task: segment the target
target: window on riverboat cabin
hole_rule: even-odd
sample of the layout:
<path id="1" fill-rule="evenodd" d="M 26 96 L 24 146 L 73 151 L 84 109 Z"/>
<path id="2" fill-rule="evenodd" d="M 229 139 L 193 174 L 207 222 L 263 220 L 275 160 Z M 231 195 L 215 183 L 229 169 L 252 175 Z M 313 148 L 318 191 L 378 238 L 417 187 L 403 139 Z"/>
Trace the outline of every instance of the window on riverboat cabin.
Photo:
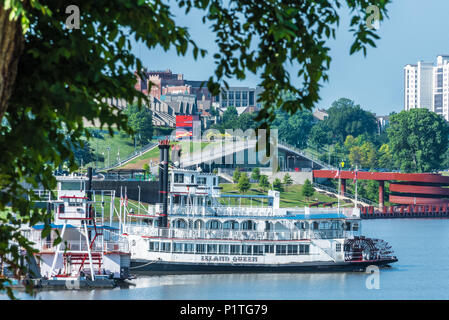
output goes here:
<path id="1" fill-rule="evenodd" d="M 240 254 L 240 245 L 230 245 L 230 250 L 231 254 Z"/>
<path id="2" fill-rule="evenodd" d="M 264 246 L 262 245 L 254 245 L 253 248 L 253 255 L 263 255 L 264 253 Z"/>
<path id="3" fill-rule="evenodd" d="M 312 226 L 313 230 L 318 230 L 319 226 L 319 223 L 315 221 L 315 222 L 312 223 Z"/>
<path id="4" fill-rule="evenodd" d="M 183 251 L 183 244 L 181 243 L 174 243 L 173 246 L 173 252 L 180 253 L 184 252 Z"/>
<path id="5" fill-rule="evenodd" d="M 254 222 L 250 220 L 246 221 L 245 220 L 242 224 L 242 230 L 255 230 L 256 226 Z"/>
<path id="6" fill-rule="evenodd" d="M 237 230 L 239 229 L 239 225 L 237 221 L 225 221 L 223 224 L 223 229 L 227 230 L 231 229 L 233 230 Z"/>
<path id="7" fill-rule="evenodd" d="M 299 252 L 301 255 L 305 254 L 309 254 L 309 245 L 299 245 Z"/>
<path id="8" fill-rule="evenodd" d="M 354 231 L 358 231 L 359 227 L 358 223 L 353 223 L 353 227 L 352 230 Z"/>
<path id="9" fill-rule="evenodd" d="M 217 220 L 210 220 L 209 222 L 208 220 L 207 227 L 208 229 L 215 230 L 220 229 L 220 227 L 221 223 Z"/>
<path id="10" fill-rule="evenodd" d="M 265 253 L 274 253 L 274 245 L 265 245 Z"/>
<path id="11" fill-rule="evenodd" d="M 207 184 L 207 180 L 206 177 L 198 177 L 197 179 L 197 183 L 200 185 L 205 185 Z"/>
<path id="12" fill-rule="evenodd" d="M 193 253 L 194 251 L 194 244 L 192 243 L 184 243 L 184 252 L 187 253 Z"/>
<path id="13" fill-rule="evenodd" d="M 251 255 L 252 251 L 251 248 L 252 250 L 251 246 L 247 245 L 242 245 L 242 254 Z"/>
<path id="14" fill-rule="evenodd" d="M 296 245 L 288 245 L 287 248 L 287 254 L 290 255 L 297 255 L 298 253 L 298 246 Z"/>
<path id="15" fill-rule="evenodd" d="M 330 229 L 330 223 L 326 221 L 322 221 L 324 222 L 320 222 L 319 229 L 322 230 L 326 230 Z"/>
<path id="16" fill-rule="evenodd" d="M 286 245 L 276 245 L 276 255 L 286 255 Z"/>
<path id="17" fill-rule="evenodd" d="M 216 254 L 217 252 L 217 245 L 215 244 L 208 244 L 207 247 L 207 253 L 210 254 Z"/>
<path id="18" fill-rule="evenodd" d="M 149 251 L 151 251 L 158 252 L 159 250 L 159 242 L 155 242 L 151 241 L 149 243 Z"/>
<path id="19" fill-rule="evenodd" d="M 168 242 L 161 242 L 160 245 L 160 251 L 165 252 L 170 252 L 171 250 L 171 244 Z"/>
<path id="20" fill-rule="evenodd" d="M 201 220 L 196 220 L 194 225 L 195 229 L 203 229 L 204 227 L 204 222 Z"/>
<path id="21" fill-rule="evenodd" d="M 229 245 L 219 245 L 219 253 L 222 254 L 229 254 Z"/>
<path id="22" fill-rule="evenodd" d="M 196 253 L 206 253 L 206 245 L 204 244 L 196 244 Z"/>
<path id="23" fill-rule="evenodd" d="M 336 230 L 338 230 L 340 225 L 341 224 L 337 221 L 333 221 L 332 224 L 331 229 Z"/>
<path id="24" fill-rule="evenodd" d="M 184 229 L 187 228 L 187 224 L 186 224 L 185 220 L 181 219 L 177 219 L 175 223 L 175 227 L 178 228 Z"/>
<path id="25" fill-rule="evenodd" d="M 175 173 L 174 176 L 174 183 L 184 183 L 184 174 L 179 174 Z"/>

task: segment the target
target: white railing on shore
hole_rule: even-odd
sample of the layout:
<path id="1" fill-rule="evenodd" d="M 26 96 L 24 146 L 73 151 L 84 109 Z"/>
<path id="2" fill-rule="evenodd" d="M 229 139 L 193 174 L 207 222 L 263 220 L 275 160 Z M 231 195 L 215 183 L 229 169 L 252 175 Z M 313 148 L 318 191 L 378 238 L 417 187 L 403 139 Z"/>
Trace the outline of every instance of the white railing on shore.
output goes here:
<path id="1" fill-rule="evenodd" d="M 336 195 L 338 194 L 338 190 L 334 188 L 322 185 L 314 182 L 313 185 L 315 187 L 322 190 L 332 193 Z M 362 202 L 372 206 L 378 206 L 378 204 L 368 199 L 358 196 L 357 200 L 358 202 Z M 344 194 L 340 194 L 340 196 L 345 196 L 343 197 L 349 198 L 355 200 L 355 195 L 345 192 Z"/>

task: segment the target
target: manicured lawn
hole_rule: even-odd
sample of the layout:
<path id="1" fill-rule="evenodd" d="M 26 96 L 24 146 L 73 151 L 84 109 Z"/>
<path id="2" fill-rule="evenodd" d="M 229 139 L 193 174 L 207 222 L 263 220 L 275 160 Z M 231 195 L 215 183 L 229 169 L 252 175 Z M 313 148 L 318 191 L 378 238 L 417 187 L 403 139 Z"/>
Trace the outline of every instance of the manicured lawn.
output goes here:
<path id="1" fill-rule="evenodd" d="M 109 162 L 111 166 L 118 161 L 118 157 L 123 159 L 130 155 L 130 154 L 134 152 L 134 139 L 127 135 L 123 135 L 116 131 L 114 132 L 114 136 L 110 136 L 109 131 L 107 130 L 101 130 L 102 138 L 92 137 L 89 141 L 90 146 L 93 150 L 94 158 L 93 164 L 98 156 L 97 167 L 104 167 L 108 165 L 108 146 L 109 148 Z M 137 144 L 136 149 L 141 148 Z"/>
<path id="2" fill-rule="evenodd" d="M 337 199 L 316 192 L 308 201 L 301 193 L 302 185 L 291 185 L 283 190 L 281 193 L 281 207 L 302 207 L 307 206 L 311 203 L 318 202 L 335 202 L 335 207 L 337 203 Z M 221 184 L 223 194 L 241 194 L 237 188 L 237 184 L 225 183 L 227 184 Z M 262 192 L 257 184 L 252 184 L 250 189 L 244 195 L 267 195 L 267 192 Z M 241 205 L 251 205 L 251 199 L 241 199 Z M 252 199 L 252 206 L 261 205 L 260 199 Z M 231 204 L 239 204 L 240 199 L 231 199 Z M 229 199 L 222 198 L 221 201 L 224 204 L 228 204 Z M 341 206 L 349 206 L 352 204 L 346 204 L 342 201 Z M 268 201 L 263 200 L 265 206 Z"/>

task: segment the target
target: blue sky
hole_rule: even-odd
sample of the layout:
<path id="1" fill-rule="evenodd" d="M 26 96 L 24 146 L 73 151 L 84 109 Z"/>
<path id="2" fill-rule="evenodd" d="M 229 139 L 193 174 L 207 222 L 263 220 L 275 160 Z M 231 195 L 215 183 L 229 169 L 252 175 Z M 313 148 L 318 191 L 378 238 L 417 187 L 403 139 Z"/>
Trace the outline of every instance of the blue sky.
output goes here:
<path id="1" fill-rule="evenodd" d="M 361 53 L 349 55 L 349 49 L 352 42 L 352 35 L 348 32 L 349 26 L 349 19 L 346 11 L 342 11 L 341 21 L 336 40 L 329 42 L 332 60 L 329 76 L 329 82 L 324 83 L 320 93 L 321 100 L 316 106 L 328 109 L 332 102 L 341 97 L 346 97 L 353 100 L 364 108 L 379 115 L 388 114 L 393 111 L 401 111 L 403 107 L 403 66 L 409 63 L 415 63 L 419 60 L 434 62 L 438 54 L 449 54 L 449 0 L 394 0 L 389 7 L 389 19 L 381 23 L 379 33 L 381 39 L 377 41 L 377 48 L 370 48 L 366 57 Z M 208 56 L 194 60 L 191 54 L 179 58 L 174 50 L 165 52 L 161 49 L 149 50 L 141 45 L 136 46 L 134 51 L 143 61 L 147 68 L 161 70 L 170 69 L 176 73 L 183 73 L 186 79 L 193 80 L 201 80 L 206 79 L 213 73 L 215 65 L 212 56 L 216 49 L 213 33 L 209 30 L 207 25 L 202 24 L 200 11 L 193 11 L 186 16 L 180 9 L 174 10 L 178 24 L 189 28 L 189 32 L 199 46 L 208 50 Z M 259 81 L 258 77 L 247 73 L 247 79 L 242 82 L 232 79 L 228 81 L 230 85 L 256 86 Z M 295 73 L 291 71 L 292 79 Z"/>

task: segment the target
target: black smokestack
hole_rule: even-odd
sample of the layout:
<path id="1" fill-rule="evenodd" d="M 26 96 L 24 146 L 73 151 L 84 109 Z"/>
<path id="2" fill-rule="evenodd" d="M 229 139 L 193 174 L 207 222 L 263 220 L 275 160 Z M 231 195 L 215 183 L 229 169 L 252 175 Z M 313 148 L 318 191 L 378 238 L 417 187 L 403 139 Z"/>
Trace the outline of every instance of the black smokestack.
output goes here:
<path id="1" fill-rule="evenodd" d="M 168 216 L 167 218 L 168 212 L 168 171 L 169 155 L 170 141 L 167 139 L 159 142 L 160 155 L 159 174 L 159 203 L 163 203 L 163 209 L 161 215 L 159 219 L 159 226 L 165 229 L 168 225 Z"/>
<path id="2" fill-rule="evenodd" d="M 88 200 L 91 201 L 92 199 L 92 167 L 88 167 L 87 175 L 88 179 L 86 187 L 86 191 Z"/>

